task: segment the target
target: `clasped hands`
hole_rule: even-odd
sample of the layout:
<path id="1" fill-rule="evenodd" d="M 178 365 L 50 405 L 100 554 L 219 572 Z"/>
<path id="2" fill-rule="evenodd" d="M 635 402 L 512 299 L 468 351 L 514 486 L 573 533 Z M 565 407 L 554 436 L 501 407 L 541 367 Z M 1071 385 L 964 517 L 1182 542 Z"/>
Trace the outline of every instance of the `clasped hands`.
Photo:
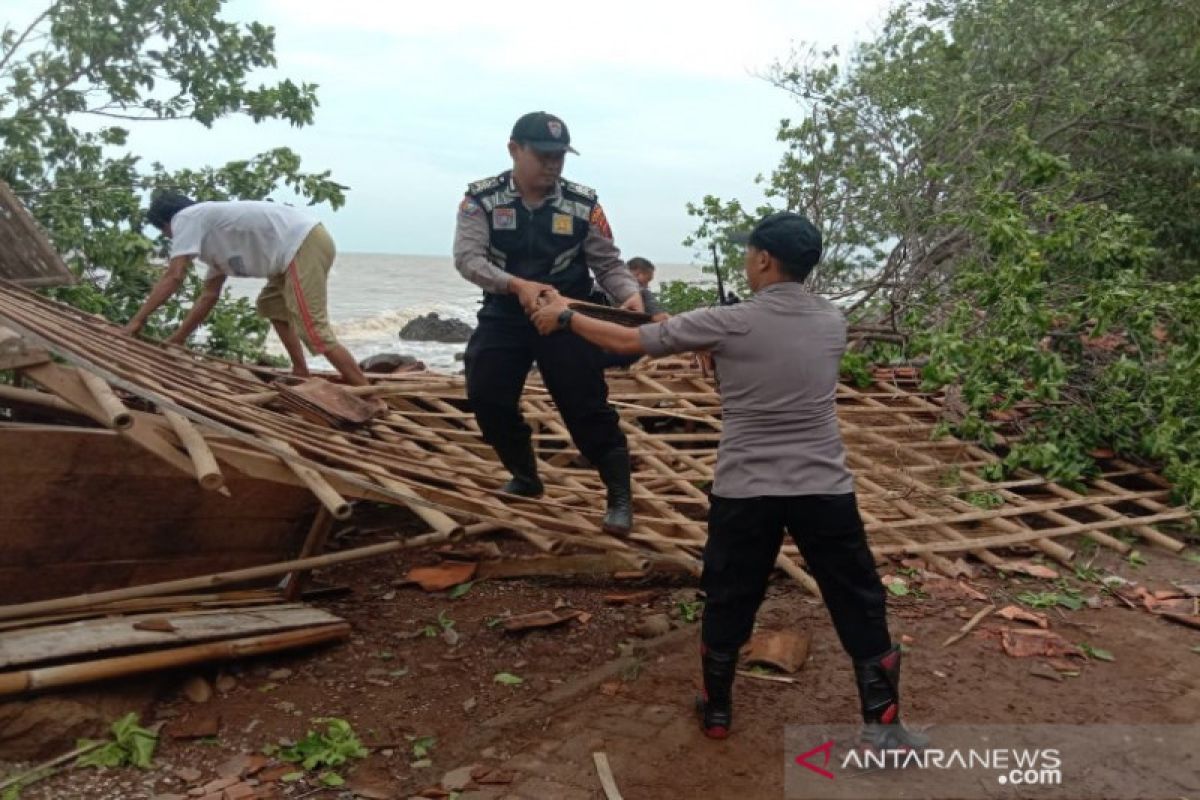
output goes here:
<path id="1" fill-rule="evenodd" d="M 552 286 L 534 281 L 517 280 L 510 283 L 510 289 L 517 297 L 523 309 L 539 332 L 545 336 L 559 329 L 558 318 L 561 313 L 569 308 L 568 299 L 564 297 Z M 620 305 L 622 309 L 638 311 L 644 310 L 640 293 L 635 292 Z"/>

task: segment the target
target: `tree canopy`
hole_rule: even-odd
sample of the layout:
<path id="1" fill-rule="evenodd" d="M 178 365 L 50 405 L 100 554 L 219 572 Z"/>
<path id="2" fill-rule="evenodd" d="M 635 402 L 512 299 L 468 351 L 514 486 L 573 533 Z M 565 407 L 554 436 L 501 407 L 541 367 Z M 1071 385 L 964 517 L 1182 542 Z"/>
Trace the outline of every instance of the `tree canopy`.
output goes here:
<path id="1" fill-rule="evenodd" d="M 328 172 L 305 172 L 297 153 L 280 147 L 217 166 L 200 165 L 174 172 L 130 152 L 126 142 L 133 125 L 176 125 L 183 135 L 193 135 L 227 117 L 244 116 L 257 122 L 280 119 L 298 127 L 312 123 L 317 105 L 316 85 L 287 80 L 251 85 L 256 73 L 276 67 L 274 29 L 256 22 L 241 24 L 222 19 L 223 0 L 58 0 L 28 20 L 6 20 L 0 33 L 0 177 L 13 187 L 82 280 L 78 286 L 56 291 L 60 298 L 120 322 L 130 317 L 157 275 L 148 265 L 159 244 L 143 235 L 143 212 L 150 189 L 170 186 L 200 199 L 265 199 L 284 187 L 312 203 L 343 204 L 345 188 L 332 180 Z M 217 353 L 258 356 L 268 327 L 244 302 L 225 298 L 210 318 L 206 347 Z M 153 335 L 175 326 L 185 310 L 177 299 L 160 311 L 146 331 Z M 193 273 L 189 289 L 195 289 L 199 279 Z"/>
<path id="2" fill-rule="evenodd" d="M 766 78 L 797 100 L 797 114 L 778 127 L 785 154 L 762 182 L 768 205 L 749 210 L 736 200 L 707 197 L 689 209 L 700 219 L 693 243 L 723 242 L 724 233 L 770 210 L 789 209 L 807 213 L 822 229 L 827 247 L 812 286 L 842 303 L 853 320 L 900 333 L 904 346 L 878 346 L 868 356 L 919 361 L 927 388 L 948 388 L 965 408 L 955 427 L 960 434 L 990 442 L 992 421 L 1029 400 L 1042 409 L 1022 422 L 1026 441 L 1007 452 L 1006 467 L 1030 466 L 1066 481 L 1093 470 L 1093 454 L 1109 449 L 1162 462 L 1184 499 L 1200 508 L 1200 270 L 1200 8 L 1187 0 L 937 0 L 896 4 L 877 35 L 847 54 L 801 50 L 774 66 Z"/>

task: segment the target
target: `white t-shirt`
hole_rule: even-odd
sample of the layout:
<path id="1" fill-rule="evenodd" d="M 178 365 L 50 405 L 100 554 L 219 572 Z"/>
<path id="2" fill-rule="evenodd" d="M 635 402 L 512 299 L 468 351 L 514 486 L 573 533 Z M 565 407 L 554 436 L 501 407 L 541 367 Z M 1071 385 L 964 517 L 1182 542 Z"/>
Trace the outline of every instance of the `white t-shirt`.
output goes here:
<path id="1" fill-rule="evenodd" d="M 224 274 L 229 276 L 269 278 L 285 271 L 309 232 L 319 223 L 317 219 L 291 206 L 261 201 L 216 201 L 197 203 L 178 212 L 171 221 L 171 257 L 188 256 L 197 258 L 209 267 L 205 280 Z"/>

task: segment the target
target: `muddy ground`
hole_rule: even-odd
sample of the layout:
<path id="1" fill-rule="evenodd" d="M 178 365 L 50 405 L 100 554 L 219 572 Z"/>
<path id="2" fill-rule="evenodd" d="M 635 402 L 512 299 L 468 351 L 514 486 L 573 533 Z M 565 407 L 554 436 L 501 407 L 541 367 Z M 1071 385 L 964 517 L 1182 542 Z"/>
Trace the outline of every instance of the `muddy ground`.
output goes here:
<path id="1" fill-rule="evenodd" d="M 702 738 L 691 715 L 698 635 L 692 582 L 682 577 L 628 580 L 544 578 L 478 582 L 460 598 L 396 583 L 410 568 L 439 561 L 431 549 L 331 568 L 317 574 L 315 586 L 344 588 L 310 600 L 352 622 L 354 633 L 345 644 L 174 674 L 159 679 L 157 696 L 143 722 L 164 724 L 153 769 L 68 770 L 25 789 L 21 798 L 148 798 L 182 796 L 230 771 L 240 788 L 263 797 L 520 797 L 603 797 L 590 753 L 605 751 L 624 798 L 771 798 L 783 796 L 784 725 L 854 721 L 857 706 L 849 668 L 822 607 L 792 584 L 776 581 L 759 620 L 762 629 L 803 629 L 811 635 L 810 657 L 794 683 L 739 678 L 734 735 L 722 744 Z M 1077 573 L 1052 564 L 1060 580 L 994 573 L 975 563 L 964 588 L 923 575 L 920 562 L 887 562 L 880 570 L 905 584 L 889 600 L 893 636 L 905 642 L 904 714 L 918 726 L 958 723 L 1190 723 L 1200 719 L 1200 631 L 1169 622 L 1104 590 L 1101 580 L 1112 575 L 1129 582 L 1119 592 L 1200 583 L 1200 564 L 1148 546 L 1140 549 L 1146 562 L 1084 547 Z M 298 770 L 271 757 L 230 767 L 231 759 L 298 740 L 329 716 L 349 722 L 370 754 L 338 768 L 347 785 L 322 788 L 317 771 L 288 782 L 280 777 Z M 1049 628 L 1071 644 L 1086 644 L 1095 656 L 1062 658 L 1057 671 L 1045 657 L 1014 658 L 1002 649 L 1000 628 L 1024 626 L 990 617 L 958 643 L 943 648 L 943 641 L 988 603 L 1044 612 Z M 497 619 L 555 607 L 586 611 L 585 620 L 518 634 L 504 632 Z M 399 513 L 382 521 L 376 518 L 335 541 L 335 548 L 368 544 L 421 529 Z M 1023 592 L 1057 593 L 1084 601 L 1081 608 L 1031 608 L 1015 599 Z M 612 605 L 606 595 L 653 589 L 653 597 L 637 605 Z M 211 698 L 196 703 L 183 692 L 199 676 L 213 690 Z M 644 630 L 648 617 L 664 613 L 671 623 L 658 631 Z M 495 539 L 506 556 L 530 552 L 509 539 Z M 516 686 L 496 681 L 502 672 L 521 679 Z"/>

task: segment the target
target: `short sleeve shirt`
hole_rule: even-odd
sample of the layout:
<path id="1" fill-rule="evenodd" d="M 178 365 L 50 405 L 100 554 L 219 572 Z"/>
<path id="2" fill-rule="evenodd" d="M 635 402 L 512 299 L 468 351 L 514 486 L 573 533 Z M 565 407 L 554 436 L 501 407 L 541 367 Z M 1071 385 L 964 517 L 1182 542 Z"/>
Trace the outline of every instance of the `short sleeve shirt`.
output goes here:
<path id="1" fill-rule="evenodd" d="M 801 283 L 787 282 L 770 285 L 740 304 L 692 311 L 639 328 L 642 347 L 652 356 L 699 350 L 711 350 L 720 379 L 723 421 L 713 493 L 721 497 L 736 498 L 852 493 L 853 477 L 845 465 L 845 453 L 836 415 L 836 398 L 841 358 L 846 348 L 846 324 L 842 312 L 827 300 L 808 292 Z"/>
<path id="2" fill-rule="evenodd" d="M 654 292 L 647 288 L 641 288 L 640 293 L 643 303 L 645 313 L 652 316 L 664 312 L 661 306 L 658 302 Z"/>
<path id="3" fill-rule="evenodd" d="M 260 201 L 221 201 L 197 203 L 178 212 L 171 221 L 171 257 L 188 256 L 197 258 L 209 267 L 206 280 L 221 274 L 232 276 L 269 278 L 285 271 L 308 234 L 319 223 L 316 218 L 292 206 Z"/>

